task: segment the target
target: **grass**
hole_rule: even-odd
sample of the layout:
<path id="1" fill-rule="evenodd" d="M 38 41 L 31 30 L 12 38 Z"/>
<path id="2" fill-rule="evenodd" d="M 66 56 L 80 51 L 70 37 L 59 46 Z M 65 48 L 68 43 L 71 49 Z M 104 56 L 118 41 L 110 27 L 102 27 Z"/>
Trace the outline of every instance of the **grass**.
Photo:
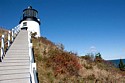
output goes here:
<path id="1" fill-rule="evenodd" d="M 125 72 L 123 72 L 113 66 L 112 65 L 111 63 L 104 61 L 106 60 L 99 61 L 95 61 L 92 59 L 90 58 L 93 58 L 88 56 L 86 57 L 79 57 L 74 53 L 68 52 L 63 50 L 62 47 L 63 49 L 62 45 L 58 45 L 58 46 L 52 42 L 47 39 L 48 38 L 42 37 L 38 38 L 32 37 L 34 52 L 35 56 L 35 60 L 37 64 L 37 68 L 38 72 L 39 83 L 124 83 L 125 81 Z"/>
<path id="2" fill-rule="evenodd" d="M 64 52 L 60 50 L 57 49 L 53 50 L 52 50 L 47 53 L 51 56 L 47 59 L 47 64 L 46 65 L 53 68 L 55 75 L 56 76 L 59 74 L 66 74 L 73 75 L 77 76 L 78 74 L 78 72 L 80 68 L 80 63 L 79 65 L 78 60 L 76 56 L 74 55 L 69 54 L 68 52 Z"/>

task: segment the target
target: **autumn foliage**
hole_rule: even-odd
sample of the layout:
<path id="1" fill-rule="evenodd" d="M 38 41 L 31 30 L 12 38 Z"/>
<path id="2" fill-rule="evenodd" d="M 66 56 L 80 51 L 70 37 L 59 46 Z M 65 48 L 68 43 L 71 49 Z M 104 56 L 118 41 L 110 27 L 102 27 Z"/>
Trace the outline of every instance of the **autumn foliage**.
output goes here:
<path id="1" fill-rule="evenodd" d="M 80 68 L 80 63 L 79 65 L 78 60 L 76 56 L 75 55 L 71 55 L 71 54 L 67 52 L 63 52 L 59 50 L 52 50 L 48 52 L 50 53 L 48 54 L 52 54 L 51 55 L 48 60 L 47 62 L 47 66 L 50 67 L 50 66 L 53 67 L 54 71 L 55 71 L 55 75 L 62 74 L 66 74 L 78 76 L 78 72 Z"/>

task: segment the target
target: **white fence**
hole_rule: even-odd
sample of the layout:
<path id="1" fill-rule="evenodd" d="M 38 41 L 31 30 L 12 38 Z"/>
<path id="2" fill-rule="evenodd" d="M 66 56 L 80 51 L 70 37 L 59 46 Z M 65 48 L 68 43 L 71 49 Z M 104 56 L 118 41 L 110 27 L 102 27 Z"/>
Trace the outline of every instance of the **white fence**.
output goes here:
<path id="1" fill-rule="evenodd" d="M 29 31 L 28 36 L 29 47 L 29 51 L 30 63 L 30 72 L 32 83 L 38 83 L 37 75 L 36 74 L 37 72 L 36 67 L 36 63 L 34 61 L 34 57 L 32 48 L 33 44 L 31 42 L 31 35 Z"/>
<path id="2" fill-rule="evenodd" d="M 0 38 L 1 42 L 1 46 L 0 51 L 1 49 L 0 57 L 0 61 L 1 63 L 3 59 L 6 53 L 6 52 L 9 48 L 12 43 L 19 32 L 20 31 L 19 26 L 20 25 L 17 26 L 13 29 L 10 31 L 8 31 L 8 33 L 2 35 L 1 40 Z M 8 44 L 7 45 L 7 46 L 4 45 Z M 7 38 L 7 39 L 6 40 L 6 38 Z"/>

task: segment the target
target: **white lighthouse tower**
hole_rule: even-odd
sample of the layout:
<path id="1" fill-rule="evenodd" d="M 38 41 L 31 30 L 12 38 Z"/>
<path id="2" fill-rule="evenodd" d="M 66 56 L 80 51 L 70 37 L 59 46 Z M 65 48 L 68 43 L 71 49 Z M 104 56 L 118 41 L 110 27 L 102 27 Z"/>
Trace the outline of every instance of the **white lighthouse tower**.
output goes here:
<path id="1" fill-rule="evenodd" d="M 31 6 L 27 7 L 29 8 L 23 10 L 23 18 L 20 20 L 19 25 L 20 23 L 20 28 L 21 30 L 25 29 L 33 33 L 36 32 L 37 33 L 36 37 L 40 37 L 40 18 L 39 20 L 37 14 L 38 16 L 38 11 L 34 9 L 33 10 Z"/>

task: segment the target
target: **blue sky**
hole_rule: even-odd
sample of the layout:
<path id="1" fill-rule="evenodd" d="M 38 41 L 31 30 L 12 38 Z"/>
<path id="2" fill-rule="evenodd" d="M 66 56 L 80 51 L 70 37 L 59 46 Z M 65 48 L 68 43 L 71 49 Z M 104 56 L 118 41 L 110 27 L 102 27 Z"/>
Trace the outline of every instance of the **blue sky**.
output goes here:
<path id="1" fill-rule="evenodd" d="M 61 43 L 65 46 L 65 50 L 76 52 L 80 55 L 84 55 L 92 51 L 93 50 L 101 53 L 103 58 L 106 59 L 112 59 L 125 58 L 125 0 L 1 0 L 0 3 L 0 26 L 5 27 L 9 30 L 19 24 L 18 23 L 22 15 L 22 11 L 30 5 L 34 8 L 38 10 L 39 14 L 39 18 L 41 19 L 41 35 L 56 43 Z"/>

